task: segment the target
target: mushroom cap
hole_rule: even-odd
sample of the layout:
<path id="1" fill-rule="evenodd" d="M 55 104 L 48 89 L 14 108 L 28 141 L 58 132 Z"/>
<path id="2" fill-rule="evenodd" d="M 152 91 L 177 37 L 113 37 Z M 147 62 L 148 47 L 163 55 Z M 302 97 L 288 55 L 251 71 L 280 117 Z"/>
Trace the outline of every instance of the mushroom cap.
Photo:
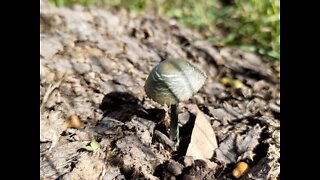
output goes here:
<path id="1" fill-rule="evenodd" d="M 160 104 L 168 104 L 166 105 L 176 104 L 180 102 L 188 99 L 198 92 L 203 85 L 207 77 L 205 73 L 190 63 L 184 60 L 178 59 L 169 59 L 164 61 L 163 61 L 153 68 L 148 77 L 145 84 L 145 91 L 148 97 L 149 97 Z"/>

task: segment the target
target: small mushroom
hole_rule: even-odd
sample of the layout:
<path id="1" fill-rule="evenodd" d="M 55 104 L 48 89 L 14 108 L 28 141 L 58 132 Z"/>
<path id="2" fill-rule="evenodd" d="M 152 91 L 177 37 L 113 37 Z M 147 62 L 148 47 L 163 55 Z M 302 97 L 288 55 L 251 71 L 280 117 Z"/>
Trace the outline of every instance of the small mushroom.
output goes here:
<path id="1" fill-rule="evenodd" d="M 187 100 L 200 90 L 204 83 L 207 77 L 205 73 L 190 63 L 184 60 L 178 59 L 169 59 L 162 62 L 153 68 L 148 77 L 145 84 L 145 91 L 148 97 L 152 99 L 162 105 L 167 104 L 171 109 L 170 120 L 171 118 L 170 127 L 170 140 L 179 140 L 178 115 L 178 106 L 179 102 Z"/>

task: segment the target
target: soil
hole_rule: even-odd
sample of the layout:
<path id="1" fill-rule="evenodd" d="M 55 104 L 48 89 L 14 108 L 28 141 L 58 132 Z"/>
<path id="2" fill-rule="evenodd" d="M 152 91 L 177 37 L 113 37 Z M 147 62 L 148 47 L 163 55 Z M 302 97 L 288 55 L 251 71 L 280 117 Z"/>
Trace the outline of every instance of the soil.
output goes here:
<path id="1" fill-rule="evenodd" d="M 138 16 L 125 10 L 107 10 L 96 7 L 88 8 L 77 6 L 70 8 L 49 7 L 46 2 L 42 1 L 40 15 L 40 41 L 41 45 L 40 60 L 40 108 L 41 114 L 40 125 L 40 171 L 41 179 L 154 179 L 235 179 L 231 173 L 238 161 L 249 163 L 250 170 L 242 179 L 280 179 L 280 71 L 270 60 L 264 59 L 253 53 L 244 52 L 228 47 L 222 47 L 209 42 L 201 35 L 181 25 L 176 20 L 160 17 L 154 10 Z M 179 116 L 181 141 L 178 150 L 174 151 L 173 142 L 167 138 L 169 134 L 169 108 L 158 104 L 147 97 L 144 91 L 144 84 L 150 70 L 160 62 L 169 58 L 183 58 L 206 72 L 208 79 L 200 91 L 187 101 L 180 103 L 180 112 Z M 200 160 L 184 155 L 189 142 L 183 140 L 190 135 L 195 118 L 194 104 L 198 106 L 210 122 L 217 138 L 218 146 L 211 160 Z M 221 82 L 221 79 L 225 78 L 241 80 L 241 89 Z M 81 122 L 81 126 L 65 126 L 71 115 L 76 115 Z M 92 151 L 84 149 L 94 139 L 101 145 Z"/>

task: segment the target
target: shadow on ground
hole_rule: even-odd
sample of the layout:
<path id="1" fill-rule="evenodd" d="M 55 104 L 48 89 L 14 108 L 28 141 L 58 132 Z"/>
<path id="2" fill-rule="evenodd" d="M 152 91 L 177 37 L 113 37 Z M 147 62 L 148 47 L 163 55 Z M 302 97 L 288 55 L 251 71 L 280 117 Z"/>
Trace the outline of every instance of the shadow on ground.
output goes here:
<path id="1" fill-rule="evenodd" d="M 163 121 L 165 116 L 165 110 L 156 108 L 148 109 L 144 108 L 141 101 L 130 93 L 126 92 L 121 92 L 115 91 L 105 95 L 99 108 L 103 111 L 104 117 L 108 117 L 116 119 L 123 122 L 131 119 L 134 115 L 138 117 L 157 122 Z"/>

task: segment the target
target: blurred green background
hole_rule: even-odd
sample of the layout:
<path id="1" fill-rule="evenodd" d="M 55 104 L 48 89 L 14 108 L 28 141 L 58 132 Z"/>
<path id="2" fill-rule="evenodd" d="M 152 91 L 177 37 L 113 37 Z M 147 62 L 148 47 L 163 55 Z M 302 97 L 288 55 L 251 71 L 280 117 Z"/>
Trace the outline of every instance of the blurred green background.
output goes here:
<path id="1" fill-rule="evenodd" d="M 175 18 L 186 26 L 198 31 L 203 34 L 206 39 L 222 46 L 227 45 L 244 50 L 258 53 L 276 61 L 280 61 L 280 0 L 152 0 L 147 1 L 139 0 L 49 0 L 49 4 L 57 6 L 71 6 L 75 4 L 80 4 L 86 6 L 93 6 L 117 8 L 124 8 L 137 13 L 141 13 L 150 8 L 157 8 L 160 14 L 168 17 Z"/>

